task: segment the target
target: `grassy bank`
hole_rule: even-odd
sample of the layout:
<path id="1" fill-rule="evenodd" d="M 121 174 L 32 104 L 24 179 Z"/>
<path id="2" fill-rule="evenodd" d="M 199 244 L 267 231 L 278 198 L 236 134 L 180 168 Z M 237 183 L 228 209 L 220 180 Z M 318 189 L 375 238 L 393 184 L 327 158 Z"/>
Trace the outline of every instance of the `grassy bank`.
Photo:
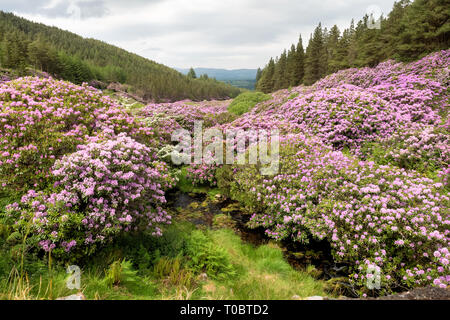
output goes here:
<path id="1" fill-rule="evenodd" d="M 49 257 L 36 257 L 30 254 L 25 257 L 23 273 L 19 262 L 12 252 L 3 251 L 0 259 L 0 299 L 52 299 L 81 292 L 87 299 L 115 300 L 140 299 L 150 300 L 167 299 L 297 299 L 315 295 L 325 295 L 324 282 L 316 280 L 306 273 L 294 270 L 284 259 L 282 249 L 275 244 L 270 243 L 258 247 L 245 243 L 230 229 L 198 231 L 192 224 L 180 222 L 170 226 L 162 238 L 156 239 L 142 235 L 126 238 L 106 249 L 90 261 L 85 261 L 81 271 L 81 289 L 68 290 L 67 283 L 70 275 L 66 273 L 66 265 L 55 264 L 49 268 Z M 8 241 L 3 237 L 2 246 Z"/>

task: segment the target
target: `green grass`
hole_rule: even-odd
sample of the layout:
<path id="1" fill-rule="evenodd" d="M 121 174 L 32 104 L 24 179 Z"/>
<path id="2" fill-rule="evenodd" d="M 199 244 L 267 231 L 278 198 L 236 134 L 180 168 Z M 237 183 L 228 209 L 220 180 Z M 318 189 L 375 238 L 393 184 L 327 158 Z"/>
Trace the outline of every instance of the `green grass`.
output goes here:
<path id="1" fill-rule="evenodd" d="M 191 181 L 187 178 L 187 167 L 183 167 L 178 175 L 178 181 L 176 186 L 181 192 L 186 193 L 206 193 L 207 191 L 207 187 L 202 187 L 194 186 Z"/>
<path id="2" fill-rule="evenodd" d="M 241 94 L 233 100 L 231 104 L 229 105 L 228 110 L 231 113 L 239 116 L 250 111 L 253 108 L 259 103 L 269 100 L 273 97 L 272 96 L 261 92 L 246 92 Z"/>
<path id="3" fill-rule="evenodd" d="M 231 230 L 232 226 L 225 223 L 215 225 L 218 230 L 197 231 L 196 226 L 188 222 L 175 220 L 173 224 L 167 227 L 162 237 L 156 238 L 144 233 L 126 235 L 104 249 L 96 256 L 88 260 L 79 262 L 82 269 L 80 290 L 87 299 L 114 300 L 141 300 L 218 299 L 244 299 L 267 300 L 292 299 L 295 295 L 301 298 L 316 295 L 325 296 L 325 283 L 314 279 L 305 271 L 294 270 L 283 257 L 283 250 L 274 243 L 257 247 L 246 243 Z M 31 252 L 26 252 L 24 263 L 24 276 L 20 275 L 20 253 L 11 241 L 9 232 L 0 225 L 0 299 L 53 299 L 78 293 L 78 290 L 68 290 L 66 283 L 69 276 L 66 272 L 67 265 L 53 262 L 51 271 L 48 267 L 48 257 L 37 256 Z M 186 177 L 186 167 L 180 173 L 178 187 L 182 192 L 205 193 L 212 199 L 219 193 L 218 189 L 203 187 L 194 187 Z M 13 199 L 3 195 L 0 199 L 0 210 Z M 204 272 L 208 274 L 207 279 L 198 277 Z"/>
<path id="4" fill-rule="evenodd" d="M 80 292 L 88 299 L 115 300 L 144 300 L 217 299 L 245 299 L 268 300 L 291 299 L 295 296 L 302 298 L 317 295 L 325 296 L 325 283 L 314 279 L 305 271 L 296 271 L 284 260 L 282 249 L 273 243 L 256 247 L 245 243 L 231 229 L 205 230 L 201 238 L 210 243 L 209 248 L 220 251 L 220 259 L 209 261 L 231 264 L 232 272 L 227 271 L 223 277 L 198 278 L 202 271 L 191 269 L 189 263 L 184 263 L 182 257 L 163 257 L 151 268 L 143 271 L 132 265 L 131 261 L 124 258 L 117 258 L 111 263 L 101 255 L 86 267 L 82 268 Z M 69 290 L 66 285 L 68 277 L 64 266 L 56 266 L 50 271 L 41 263 L 40 269 L 34 271 L 32 276 L 23 278 L 20 286 L 13 287 L 4 277 L 0 277 L 0 299 L 51 299 L 76 294 L 78 290 Z M 187 237 L 185 228 L 178 229 L 174 225 L 172 235 L 161 242 L 176 242 L 178 237 Z"/>
<path id="5" fill-rule="evenodd" d="M 206 299 L 233 299 L 244 300 L 248 299 L 263 300 L 288 300 L 296 296 L 303 298 L 316 295 L 323 296 L 330 296 L 325 291 L 325 286 L 324 282 L 316 280 L 305 272 L 295 270 L 284 260 L 282 249 L 277 245 L 272 243 L 256 247 L 250 244 L 243 243 L 239 237 L 230 230 L 224 229 L 211 232 L 211 236 L 216 244 L 222 246 L 230 255 L 232 263 L 238 271 L 238 276 L 230 281 L 210 281 L 203 286 L 203 291 L 207 294 Z"/>

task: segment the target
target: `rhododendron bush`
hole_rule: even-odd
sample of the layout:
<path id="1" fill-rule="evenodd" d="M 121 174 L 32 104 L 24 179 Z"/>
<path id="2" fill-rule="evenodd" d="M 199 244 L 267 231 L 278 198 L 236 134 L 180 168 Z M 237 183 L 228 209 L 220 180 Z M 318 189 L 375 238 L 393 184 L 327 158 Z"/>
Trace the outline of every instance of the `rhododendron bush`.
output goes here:
<path id="1" fill-rule="evenodd" d="M 112 140 L 93 142 L 79 147 L 79 151 L 64 157 L 56 162 L 52 169 L 52 174 L 56 180 L 54 192 L 49 193 L 30 191 L 22 198 L 20 203 L 15 203 L 7 207 L 7 216 L 15 222 L 14 227 L 19 230 L 30 228 L 32 242 L 47 251 L 52 250 L 55 254 L 74 251 L 90 254 L 96 250 L 96 245 L 112 239 L 120 233 L 148 229 L 152 230 L 155 236 L 161 235 L 160 225 L 170 223 L 171 218 L 162 207 L 165 202 L 164 190 L 170 187 L 173 182 L 167 171 L 166 165 L 154 161 L 153 150 L 122 134 Z"/>
<path id="2" fill-rule="evenodd" d="M 120 233 L 150 228 L 156 237 L 161 234 L 161 226 L 170 222 L 170 217 L 163 208 L 165 201 L 164 193 L 173 183 L 166 164 L 157 161 L 158 136 L 153 127 L 134 117 L 121 106 L 97 90 L 86 85 L 78 86 L 64 81 L 27 77 L 0 84 L 0 192 L 22 195 L 20 202 L 11 204 L 7 209 L 7 218 L 16 230 L 24 234 L 29 233 L 28 243 L 48 251 L 71 257 L 93 253 L 99 245 L 113 239 Z"/>
<path id="3" fill-rule="evenodd" d="M 222 165 L 210 164 L 199 164 L 197 165 L 193 164 L 187 168 L 187 178 L 191 180 L 194 185 L 204 185 L 215 186 L 217 183 L 215 175 L 217 167 L 218 169 Z"/>
<path id="4" fill-rule="evenodd" d="M 255 212 L 250 221 L 250 227 L 264 227 L 268 236 L 278 240 L 289 240 L 307 242 L 312 238 L 329 240 L 336 261 L 348 263 L 352 271 L 351 280 L 356 284 L 365 286 L 367 266 L 377 266 L 381 269 L 383 286 L 387 287 L 412 284 L 421 285 L 436 283 L 446 285 L 448 281 L 450 255 L 447 250 L 450 238 L 449 196 L 442 193 L 443 185 L 414 172 L 390 166 L 379 166 L 372 162 L 365 162 L 348 156 L 325 145 L 318 139 L 300 135 L 285 137 L 282 142 L 280 172 L 274 176 L 261 176 L 257 166 L 231 166 L 233 180 L 229 182 L 231 195 L 246 203 L 247 207 Z"/>
<path id="5" fill-rule="evenodd" d="M 48 186 L 50 177 L 49 170 L 55 161 L 65 154 L 76 151 L 76 146 L 85 143 L 89 137 L 106 132 L 116 134 L 125 132 L 142 142 L 150 144 L 153 139 L 153 133 L 152 129 L 135 120 L 132 116 L 121 109 L 118 105 L 95 89 L 52 79 L 43 79 L 28 77 L 0 84 L 0 188 L 21 191 L 31 188 L 44 188 Z"/>
<path id="6" fill-rule="evenodd" d="M 7 216 L 16 232 L 29 233 L 29 242 L 41 249 L 70 257 L 91 254 L 101 245 L 122 233 L 150 229 L 156 237 L 171 219 L 164 209 L 165 191 L 174 184 L 169 171 L 180 168 L 170 162 L 170 151 L 176 149 L 170 135 L 177 129 L 193 130 L 195 121 L 203 121 L 203 129 L 236 130 L 279 130 L 281 138 L 279 173 L 263 176 L 258 165 L 212 165 L 207 162 L 194 164 L 186 168 L 187 176 L 194 184 L 218 185 L 222 193 L 240 202 L 252 213 L 249 227 L 264 229 L 267 236 L 274 239 L 307 243 L 315 239 L 329 242 L 335 261 L 349 266 L 349 280 L 363 292 L 367 283 L 379 270 L 383 290 L 430 285 L 445 287 L 450 283 L 449 250 L 450 239 L 449 216 L 450 137 L 448 117 L 450 50 L 435 53 L 409 65 L 388 60 L 374 68 L 349 69 L 337 72 L 308 87 L 302 86 L 273 93 L 271 99 L 260 103 L 240 117 L 227 112 L 228 102 L 182 102 L 154 104 L 129 112 L 93 88 L 49 79 L 25 78 L 0 84 L 0 191 L 12 191 L 22 196 L 21 201 L 8 205 Z"/>
<path id="7" fill-rule="evenodd" d="M 259 104 L 247 114 L 221 128 L 260 129 L 278 128 L 283 133 L 279 173 L 274 176 L 261 176 L 257 166 L 226 166 L 218 171 L 218 184 L 233 198 L 243 203 L 254 213 L 248 226 L 255 228 L 263 227 L 269 237 L 279 240 L 309 242 L 312 238 L 329 241 L 335 260 L 349 265 L 351 269 L 350 279 L 356 287 L 364 288 L 368 278 L 374 277 L 373 270 L 380 270 L 383 289 L 429 285 L 446 287 L 450 280 L 449 256 L 450 232 L 449 199 L 450 143 L 448 115 L 450 51 L 443 51 L 429 56 L 413 64 L 386 62 L 374 68 L 353 69 L 341 71 L 322 80 L 311 87 L 299 87 L 290 92 L 278 92 L 273 100 Z"/>
<path id="8" fill-rule="evenodd" d="M 171 136 L 174 131 L 181 128 L 193 131 L 195 121 L 203 121 L 203 127 L 208 128 L 226 121 L 233 119 L 233 115 L 227 112 L 228 101 L 206 101 L 199 103 L 195 103 L 188 101 L 180 101 L 180 102 L 160 104 L 149 104 L 137 112 L 136 115 L 142 121 L 156 130 L 160 138 L 158 142 L 162 145 L 171 144 Z"/>
<path id="9" fill-rule="evenodd" d="M 444 127 L 422 126 L 413 126 L 411 127 L 402 129 L 385 138 L 381 138 L 377 143 L 367 145 L 363 153 L 367 156 L 373 156 L 381 163 L 390 163 L 403 168 L 416 170 L 424 173 L 435 172 L 438 174 L 448 171 L 447 167 L 450 162 L 450 136 L 448 132 Z M 448 177 L 442 175 L 442 180 L 446 185 L 448 182 Z"/>

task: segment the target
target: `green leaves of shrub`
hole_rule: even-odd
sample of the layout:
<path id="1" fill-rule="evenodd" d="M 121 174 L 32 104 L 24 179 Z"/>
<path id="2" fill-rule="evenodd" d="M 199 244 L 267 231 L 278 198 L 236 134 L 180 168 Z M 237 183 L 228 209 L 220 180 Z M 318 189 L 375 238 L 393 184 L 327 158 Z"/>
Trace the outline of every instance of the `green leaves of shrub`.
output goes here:
<path id="1" fill-rule="evenodd" d="M 246 92 L 241 94 L 233 100 L 233 102 L 229 105 L 228 110 L 231 113 L 235 114 L 239 116 L 250 111 L 254 107 L 259 103 L 269 100 L 273 97 L 270 96 L 261 92 Z"/>

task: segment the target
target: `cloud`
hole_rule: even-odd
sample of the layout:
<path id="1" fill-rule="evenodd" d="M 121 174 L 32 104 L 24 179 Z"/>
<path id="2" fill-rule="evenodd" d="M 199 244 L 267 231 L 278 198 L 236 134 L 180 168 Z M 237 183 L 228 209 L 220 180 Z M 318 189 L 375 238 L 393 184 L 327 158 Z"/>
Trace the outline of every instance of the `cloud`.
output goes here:
<path id="1" fill-rule="evenodd" d="M 67 18 L 71 17 L 84 20 L 93 17 L 102 17 L 109 13 L 108 11 L 105 0 L 40 0 L 35 1 L 15 0 L 3 0 L 1 2 L 0 9 L 7 11 L 37 15 L 56 18 L 62 17 Z"/>
<path id="2" fill-rule="evenodd" d="M 0 9 L 6 11 L 44 16 L 44 17 L 59 18 L 61 17 L 66 18 L 72 17 L 71 18 L 83 20 L 95 17 L 103 17 L 111 13 L 110 7 L 111 8 L 118 10 L 124 9 L 137 8 L 162 1 L 163 0 L 152 0 L 148 1 L 144 0 L 129 0 L 125 1 L 117 0 L 33 0 L 2 0 L 0 3 Z"/>
<path id="3" fill-rule="evenodd" d="M 30 1 L 24 0 L 2 0 L 0 3 L 0 9 L 4 11 L 22 13 L 38 13 L 38 9 L 39 10 L 47 5 L 52 1 L 48 0 L 36 0 L 32 2 L 32 6 Z"/>
<path id="4" fill-rule="evenodd" d="M 71 0 L 67 1 L 53 0 L 37 0 L 33 1 L 15 0 L 0 0 L 0 9 L 15 12 L 30 19 L 63 28 L 87 37 L 97 38 L 170 66 L 185 67 L 253 68 L 265 65 L 269 58 L 280 54 L 283 49 L 296 42 L 301 32 L 305 46 L 310 35 L 319 22 L 324 26 L 331 27 L 336 23 L 341 30 L 348 27 L 352 18 L 359 20 L 371 6 L 376 5 L 386 14 L 391 10 L 394 0 L 304 0 L 134 0 Z"/>

